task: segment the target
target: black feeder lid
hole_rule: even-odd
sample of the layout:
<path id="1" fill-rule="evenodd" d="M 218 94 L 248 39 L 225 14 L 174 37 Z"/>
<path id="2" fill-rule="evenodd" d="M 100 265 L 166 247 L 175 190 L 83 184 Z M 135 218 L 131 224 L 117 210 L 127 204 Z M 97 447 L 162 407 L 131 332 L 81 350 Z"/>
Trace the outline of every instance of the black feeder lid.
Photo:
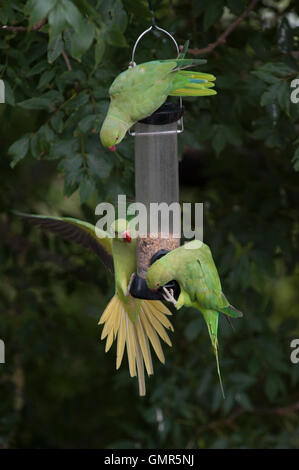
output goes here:
<path id="1" fill-rule="evenodd" d="M 153 114 L 144 119 L 138 122 L 151 125 L 161 125 L 170 124 L 179 120 L 182 116 L 184 111 L 184 107 L 179 104 L 172 102 L 165 102 L 161 107 L 156 110 Z"/>

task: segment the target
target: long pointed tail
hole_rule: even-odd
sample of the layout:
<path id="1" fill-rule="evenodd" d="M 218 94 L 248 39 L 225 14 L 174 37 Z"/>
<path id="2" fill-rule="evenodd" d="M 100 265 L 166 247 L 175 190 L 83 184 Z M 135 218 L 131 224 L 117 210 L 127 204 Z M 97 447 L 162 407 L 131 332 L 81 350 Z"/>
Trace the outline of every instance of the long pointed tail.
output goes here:
<path id="1" fill-rule="evenodd" d="M 171 342 L 165 329 L 173 330 L 172 325 L 166 316 L 172 314 L 160 301 L 152 301 L 142 300 L 140 304 L 140 309 L 139 314 L 135 322 L 132 322 L 126 310 L 124 305 L 116 294 L 111 300 L 100 318 L 99 324 L 104 324 L 101 339 L 106 339 L 105 353 L 111 348 L 113 341 L 117 339 L 117 346 L 116 369 L 120 367 L 126 345 L 130 376 L 133 377 L 137 375 L 139 384 L 139 395 L 143 397 L 146 393 L 144 371 L 144 364 L 148 375 L 153 374 L 153 367 L 150 347 L 148 342 L 150 342 L 156 354 L 161 362 L 165 362 L 164 356 L 160 341 L 160 337 L 171 347 Z"/>
<path id="2" fill-rule="evenodd" d="M 198 72 L 181 70 L 177 73 L 173 82 L 172 89 L 169 94 L 172 96 L 198 96 L 215 95 L 217 91 L 210 89 L 215 86 L 213 82 L 215 81 L 215 76 L 208 74 Z"/>
<path id="3" fill-rule="evenodd" d="M 210 337 L 216 358 L 217 370 L 223 398 L 225 398 L 224 390 L 222 382 L 221 374 L 220 369 L 218 353 L 218 340 L 217 336 L 218 324 L 219 313 L 217 311 L 211 310 L 202 310 L 202 313 L 206 322 L 208 329 Z"/>

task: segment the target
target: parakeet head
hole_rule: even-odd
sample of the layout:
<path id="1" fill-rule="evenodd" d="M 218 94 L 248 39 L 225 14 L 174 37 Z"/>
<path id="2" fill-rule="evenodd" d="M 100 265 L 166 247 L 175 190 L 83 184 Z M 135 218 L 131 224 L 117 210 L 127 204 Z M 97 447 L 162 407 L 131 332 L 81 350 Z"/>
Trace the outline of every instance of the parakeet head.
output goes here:
<path id="1" fill-rule="evenodd" d="M 168 283 L 173 279 L 173 273 L 167 269 L 167 265 L 162 261 L 164 257 L 155 262 L 148 270 L 146 276 L 146 282 L 149 289 L 155 291 L 161 287 L 162 287 Z"/>
<path id="2" fill-rule="evenodd" d="M 124 219 L 117 219 L 112 223 L 111 227 L 111 231 L 115 233 L 115 238 L 116 238 L 122 241 L 129 243 L 132 241 L 132 237 L 128 221 Z"/>
<path id="3" fill-rule="evenodd" d="M 116 145 L 120 143 L 124 137 L 129 127 L 125 122 L 113 117 L 108 114 L 102 126 L 100 133 L 100 138 L 103 145 L 105 147 L 112 151 L 116 151 Z"/>

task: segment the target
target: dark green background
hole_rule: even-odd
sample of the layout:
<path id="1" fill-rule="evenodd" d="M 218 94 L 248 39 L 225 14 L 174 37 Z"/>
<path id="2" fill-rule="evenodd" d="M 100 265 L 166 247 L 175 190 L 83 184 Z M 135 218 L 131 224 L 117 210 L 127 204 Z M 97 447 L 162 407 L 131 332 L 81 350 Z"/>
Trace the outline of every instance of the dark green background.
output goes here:
<path id="1" fill-rule="evenodd" d="M 209 62 L 200 69 L 217 75 L 217 96 L 184 99 L 186 131 L 179 138 L 181 162 L 181 202 L 205 202 L 205 242 L 210 245 L 221 276 L 224 291 L 232 303 L 245 313 L 244 318 L 233 322 L 234 332 L 222 317 L 219 332 L 221 370 L 227 399 L 222 399 L 213 355 L 205 325 L 198 311 L 183 308 L 173 316 L 172 348 L 165 347 L 166 366 L 155 363 L 155 375 L 147 381 L 148 396 L 139 399 L 136 381 L 129 378 L 126 362 L 115 372 L 115 346 L 106 356 L 97 321 L 113 292 L 113 280 L 91 253 L 30 226 L 9 213 L 11 208 L 40 213 L 71 215 L 95 223 L 94 207 L 100 201 L 114 201 L 119 193 L 134 197 L 134 166 L 133 139 L 126 136 L 116 155 L 105 151 L 100 144 L 98 133 L 107 108 L 108 88 L 114 77 L 127 67 L 134 40 L 151 22 L 147 1 L 118 0 L 96 1 L 40 0 L 26 2 L 3 0 L 0 9 L 0 23 L 6 25 L 32 26 L 45 16 L 48 20 L 41 30 L 28 32 L 2 31 L 0 39 L 0 74 L 6 85 L 6 104 L 0 104 L 0 273 L 0 337 L 6 342 L 6 365 L 0 365 L 0 448 L 96 448 L 111 447 L 134 448 L 299 448 L 299 366 L 290 362 L 290 341 L 299 336 L 298 307 L 298 234 L 299 104 L 290 103 L 291 81 L 298 76 L 298 3 L 294 1 L 258 2 L 251 14 L 227 37 L 227 42 L 205 56 Z M 248 5 L 246 0 L 187 1 L 163 0 L 154 4 L 158 24 L 174 34 L 180 45 L 190 38 L 190 48 L 204 47 L 213 42 Z M 174 57 L 173 45 L 161 36 L 155 34 L 146 36 L 137 52 L 137 61 Z M 70 63 L 69 68 L 62 54 L 63 48 Z"/>

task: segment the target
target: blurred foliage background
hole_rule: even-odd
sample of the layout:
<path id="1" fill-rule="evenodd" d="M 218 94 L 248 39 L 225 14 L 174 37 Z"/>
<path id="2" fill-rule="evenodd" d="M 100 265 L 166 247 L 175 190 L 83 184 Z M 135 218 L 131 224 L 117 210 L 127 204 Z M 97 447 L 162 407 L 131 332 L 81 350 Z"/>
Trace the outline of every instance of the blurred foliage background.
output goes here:
<path id="1" fill-rule="evenodd" d="M 13 208 L 37 213 L 71 215 L 95 223 L 94 208 L 99 201 L 115 201 L 119 192 L 134 198 L 134 162 L 133 139 L 128 136 L 121 144 L 116 155 L 105 151 L 99 141 L 98 133 L 108 105 L 108 88 L 114 77 L 128 66 L 132 47 L 138 35 L 152 23 L 146 0 L 29 0 L 2 0 L 0 9 L 1 36 L 0 41 L 0 76 L 6 87 L 6 104 L 0 104 L 0 232 L 1 240 L 0 251 L 0 336 L 6 343 L 6 365 L 0 364 L 0 447 L 5 448 L 229 448 L 299 448 L 299 366 L 290 362 L 290 341 L 299 336 L 298 308 L 299 252 L 298 242 L 299 166 L 299 105 L 290 102 L 292 79 L 298 78 L 299 4 L 294 0 L 248 2 L 244 0 L 165 0 L 153 2 L 158 25 L 173 33 L 180 45 L 190 38 L 190 55 L 216 41 L 252 2 L 255 6 L 222 43 L 203 56 L 209 61 L 202 69 L 217 75 L 217 96 L 185 100 L 185 132 L 179 137 L 181 201 L 205 202 L 205 242 L 210 244 L 228 299 L 245 313 L 244 319 L 233 321 L 234 332 L 221 317 L 219 332 L 221 369 L 227 398 L 222 400 L 213 354 L 203 320 L 197 311 L 185 309 L 174 314 L 173 348 L 165 348 L 166 366 L 155 363 L 155 375 L 147 381 L 148 394 L 143 400 L 138 397 L 137 385 L 129 376 L 126 364 L 115 372 L 115 348 L 105 356 L 97 320 L 113 293 L 113 280 L 92 254 L 16 219 L 9 211 Z M 145 36 L 137 52 L 137 61 L 174 57 L 173 45 L 158 33 Z"/>

